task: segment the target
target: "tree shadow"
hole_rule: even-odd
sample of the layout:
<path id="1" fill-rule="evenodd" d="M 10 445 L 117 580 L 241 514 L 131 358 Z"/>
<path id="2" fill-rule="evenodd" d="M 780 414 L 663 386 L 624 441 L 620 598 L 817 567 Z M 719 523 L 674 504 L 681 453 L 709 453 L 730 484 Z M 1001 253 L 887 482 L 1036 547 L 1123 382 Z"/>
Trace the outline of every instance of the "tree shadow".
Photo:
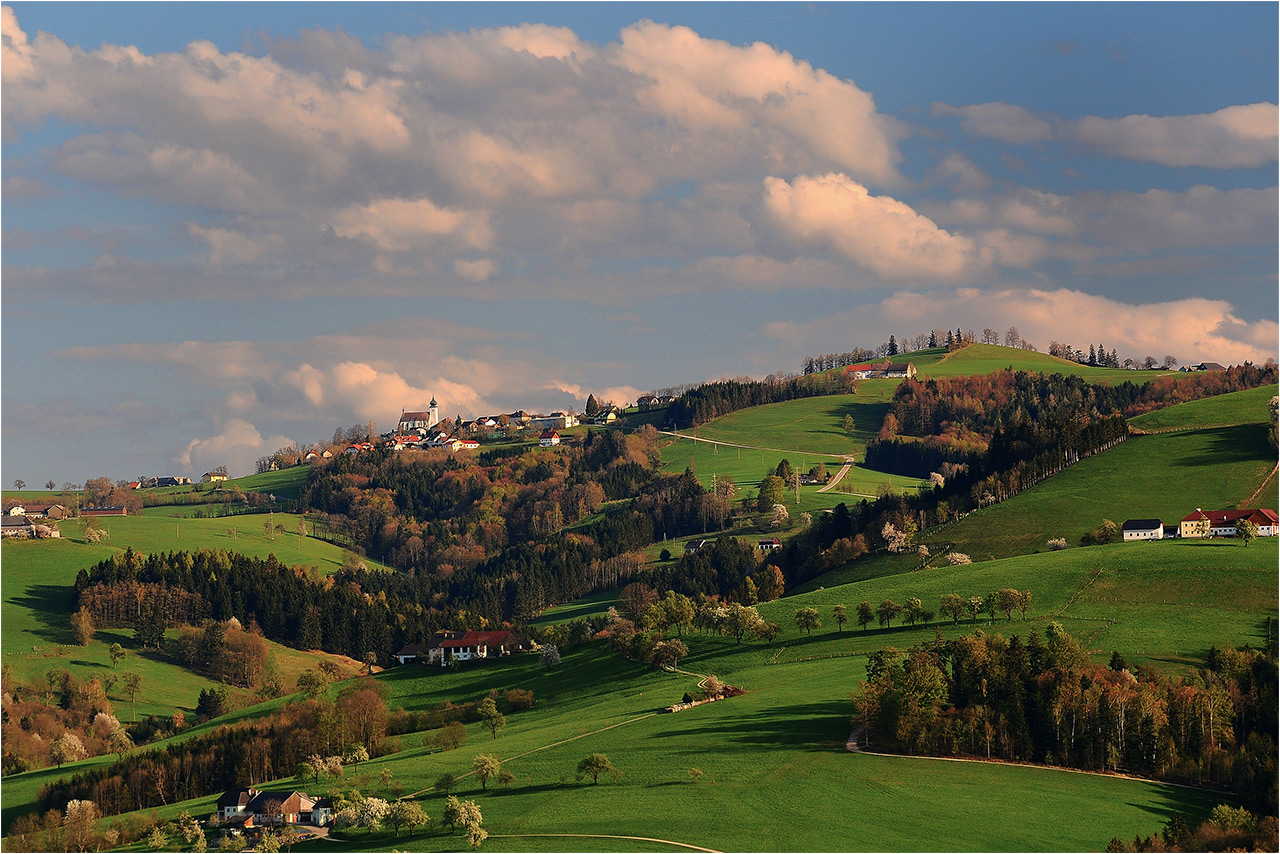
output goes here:
<path id="1" fill-rule="evenodd" d="M 836 741 L 843 742 L 853 710 L 848 700 L 834 699 L 803 704 L 704 721 L 700 724 L 673 727 L 647 736 L 653 739 L 667 739 L 697 736 L 700 746 L 692 746 L 685 752 L 691 755 L 705 755 L 708 737 L 728 743 L 746 746 L 764 746 L 823 752 L 828 752 Z M 687 710 L 677 715 L 695 715 L 697 710 Z"/>
<path id="2" fill-rule="evenodd" d="M 1204 453 L 1185 456 L 1178 461 L 1182 466 L 1211 466 L 1234 462 L 1245 462 L 1267 458 L 1262 452 L 1267 446 L 1265 435 L 1265 425 L 1247 424 L 1230 427 L 1190 431 L 1181 435 L 1200 436 L 1207 437 L 1207 447 Z"/>
<path id="3" fill-rule="evenodd" d="M 69 622 L 74 589 L 69 587 L 58 585 L 33 585 L 27 588 L 25 595 L 20 595 L 8 600 L 15 605 L 28 611 L 39 626 L 32 633 L 46 641 L 62 644 L 72 644 L 73 640 Z"/>

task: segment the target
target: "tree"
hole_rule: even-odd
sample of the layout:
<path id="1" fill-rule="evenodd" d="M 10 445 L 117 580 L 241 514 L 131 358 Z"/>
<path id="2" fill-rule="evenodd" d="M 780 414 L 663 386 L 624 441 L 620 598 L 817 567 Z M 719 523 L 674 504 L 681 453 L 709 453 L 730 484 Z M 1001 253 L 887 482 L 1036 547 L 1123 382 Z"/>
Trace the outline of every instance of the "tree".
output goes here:
<path id="1" fill-rule="evenodd" d="M 599 406 L 593 394 L 589 394 L 584 409 L 584 414 L 589 417 L 593 417 L 599 413 Z"/>
<path id="2" fill-rule="evenodd" d="M 556 667 L 561 663 L 561 657 L 557 646 L 553 644 L 549 644 L 542 648 L 540 656 L 540 663 L 547 671 Z"/>
<path id="3" fill-rule="evenodd" d="M 918 597 L 908 597 L 903 608 L 904 618 L 912 627 L 922 618 L 924 610 L 922 602 Z"/>
<path id="4" fill-rule="evenodd" d="M 516 779 L 516 775 L 510 771 L 502 770 L 499 774 L 497 778 L 498 783 L 506 790 Z"/>
<path id="5" fill-rule="evenodd" d="M 775 474 L 767 476 L 761 483 L 757 503 L 758 512 L 764 513 L 769 512 L 773 506 L 781 502 L 785 491 L 785 482 Z"/>
<path id="6" fill-rule="evenodd" d="M 851 414 L 846 414 L 844 417 L 842 427 L 844 433 L 851 436 L 855 431 L 855 424 Z"/>
<path id="7" fill-rule="evenodd" d="M 135 672 L 126 672 L 123 677 L 123 683 L 125 691 L 129 694 L 131 704 L 135 704 L 135 697 L 141 686 L 141 675 Z M 135 707 L 135 720 L 136 718 L 136 705 Z"/>
<path id="8" fill-rule="evenodd" d="M 477 706 L 477 714 L 491 730 L 492 736 L 496 740 L 498 731 L 504 727 L 506 722 L 505 716 L 497 709 L 496 704 L 492 697 L 484 697 Z"/>
<path id="9" fill-rule="evenodd" d="M 814 628 L 819 628 L 821 624 L 819 614 L 816 608 L 806 607 L 795 612 L 795 621 L 798 628 L 806 630 L 810 637 Z"/>
<path id="10" fill-rule="evenodd" d="M 840 604 L 833 607 L 833 617 L 838 627 L 838 631 L 842 632 L 843 626 L 849 619 L 846 605 Z"/>
<path id="11" fill-rule="evenodd" d="M 152 829 L 147 840 L 147 844 L 150 849 L 157 851 L 163 851 L 169 849 L 169 841 L 167 835 L 163 830 L 161 825 L 157 824 Z"/>
<path id="12" fill-rule="evenodd" d="M 373 651 L 370 651 L 365 653 L 363 660 L 366 665 L 367 671 L 366 675 L 372 676 L 373 666 L 377 663 L 378 657 L 377 653 Z"/>
<path id="13" fill-rule="evenodd" d="M 113 732 L 109 739 L 108 744 L 111 751 L 116 753 L 121 760 L 125 754 L 134 747 L 134 743 L 126 730 L 122 726 Z"/>
<path id="14" fill-rule="evenodd" d="M 63 843 L 67 850 L 84 852 L 95 846 L 96 838 L 93 825 L 102 816 L 94 801 L 74 799 L 67 802 L 63 824 Z"/>
<path id="15" fill-rule="evenodd" d="M 591 777 L 594 784 L 598 784 L 598 779 L 601 773 L 613 774 L 616 770 L 606 755 L 601 753 L 593 753 L 582 760 L 577 767 L 577 776 L 579 780 L 583 779 L 587 776 Z"/>
<path id="16" fill-rule="evenodd" d="M 487 782 L 498 774 L 501 768 L 501 762 L 498 757 L 491 754 L 479 754 L 473 758 L 473 768 L 477 778 L 482 783 L 482 790 L 487 789 Z"/>
<path id="17" fill-rule="evenodd" d="M 876 611 L 880 626 L 886 628 L 890 626 L 892 621 L 902 610 L 902 606 L 890 599 L 886 599 L 877 607 Z"/>
<path id="18" fill-rule="evenodd" d="M 1018 609 L 1021 597 L 1020 591 L 1013 589 L 1007 588 L 997 591 L 998 603 L 999 610 L 1005 614 L 1007 620 L 1011 620 L 1013 611 Z"/>
<path id="19" fill-rule="evenodd" d="M 48 480 L 45 485 L 46 489 L 53 492 L 56 488 L 56 482 L 52 480 Z"/>
<path id="20" fill-rule="evenodd" d="M 60 770 L 62 764 L 86 758 L 88 754 L 80 738 L 74 733 L 67 731 L 52 741 L 49 750 L 50 761 L 56 764 Z"/>
<path id="21" fill-rule="evenodd" d="M 1258 529 L 1257 525 L 1247 519 L 1242 519 L 1238 522 L 1236 530 L 1235 538 L 1243 540 L 1246 547 L 1258 536 Z"/>
<path id="22" fill-rule="evenodd" d="M 319 671 L 314 669 L 308 669 L 299 674 L 297 681 L 297 690 L 304 692 L 309 698 L 314 699 L 324 692 L 327 686 L 328 682 L 324 675 Z"/>
<path id="23" fill-rule="evenodd" d="M 875 620 L 875 612 L 872 605 L 867 601 L 864 600 L 857 605 L 857 623 L 865 630 L 868 625 Z"/>
<path id="24" fill-rule="evenodd" d="M 1163 368 L 1166 370 L 1171 370 L 1178 365 L 1178 359 L 1171 355 L 1165 355 L 1163 362 Z"/>
<path id="25" fill-rule="evenodd" d="M 368 750 L 364 745 L 356 743 L 348 746 L 343 757 L 343 763 L 354 765 L 356 774 L 358 772 L 359 763 L 369 761 L 370 757 Z"/>
<path id="26" fill-rule="evenodd" d="M 945 616 L 950 616 L 953 620 L 953 624 L 958 624 L 958 621 L 965 611 L 965 600 L 957 594 L 952 593 L 943 595 L 940 604 L 940 612 Z"/>
<path id="27" fill-rule="evenodd" d="M 473 849 L 477 849 L 488 837 L 488 832 L 478 824 L 469 824 L 465 826 L 464 836 L 469 846 Z"/>
<path id="28" fill-rule="evenodd" d="M 15 490 L 16 489 L 20 491 L 24 489 L 26 485 L 26 483 L 23 479 L 19 478 L 14 481 Z"/>
<path id="29" fill-rule="evenodd" d="M 416 827 L 429 824 L 431 820 L 429 816 L 415 800 L 401 800 L 391 804 L 384 821 L 392 826 L 397 837 L 401 827 L 408 827 L 411 831 Z"/>
<path id="30" fill-rule="evenodd" d="M 358 826 L 369 829 L 377 827 L 390 811 L 390 805 L 383 799 L 372 797 L 365 797 L 356 807 L 356 820 Z"/>
<path id="31" fill-rule="evenodd" d="M 78 645 L 87 646 L 91 642 L 95 632 L 94 620 L 87 607 L 83 606 L 71 616 L 71 625 L 73 638 Z"/>
<path id="32" fill-rule="evenodd" d="M 887 356 L 897 356 L 899 353 L 899 347 L 894 336 L 891 334 L 888 342 L 887 351 Z"/>

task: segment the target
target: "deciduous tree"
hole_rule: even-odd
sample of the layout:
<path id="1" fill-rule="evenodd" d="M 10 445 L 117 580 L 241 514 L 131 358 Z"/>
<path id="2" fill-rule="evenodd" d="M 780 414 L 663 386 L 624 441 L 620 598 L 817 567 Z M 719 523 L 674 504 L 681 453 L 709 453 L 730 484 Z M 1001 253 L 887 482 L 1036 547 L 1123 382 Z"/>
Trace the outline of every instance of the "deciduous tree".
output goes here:
<path id="1" fill-rule="evenodd" d="M 812 633 L 812 630 L 821 626 L 820 617 L 816 608 L 806 607 L 795 612 L 795 621 L 798 628 L 805 630 L 810 637 Z"/>
<path id="2" fill-rule="evenodd" d="M 615 770 L 606 754 L 594 753 L 589 755 L 580 762 L 577 769 L 579 781 L 589 775 L 592 779 L 594 784 L 598 784 L 598 778 L 603 773 L 609 773 Z"/>
<path id="3" fill-rule="evenodd" d="M 842 632 L 843 626 L 849 619 L 846 605 L 839 604 L 833 607 L 833 617 L 838 627 L 838 631 Z"/>
<path id="4" fill-rule="evenodd" d="M 501 766 L 501 762 L 497 756 L 490 754 L 479 754 L 473 758 L 473 768 L 477 778 L 482 783 L 482 790 L 487 789 L 487 782 L 499 773 Z"/>
<path id="5" fill-rule="evenodd" d="M 505 716 L 497 709 L 495 701 L 490 697 L 484 697 L 477 706 L 477 714 L 491 730 L 492 736 L 496 740 L 498 731 L 504 727 L 506 722 Z"/>

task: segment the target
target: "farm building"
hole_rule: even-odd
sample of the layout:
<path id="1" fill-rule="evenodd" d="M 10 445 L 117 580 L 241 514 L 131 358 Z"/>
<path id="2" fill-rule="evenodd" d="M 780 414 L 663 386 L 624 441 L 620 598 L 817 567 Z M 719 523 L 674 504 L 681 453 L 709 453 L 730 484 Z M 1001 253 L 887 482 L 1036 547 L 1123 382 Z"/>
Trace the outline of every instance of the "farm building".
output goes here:
<path id="1" fill-rule="evenodd" d="M 1125 521 L 1122 526 L 1123 541 L 1148 540 L 1164 539 L 1164 525 L 1160 519 L 1135 519 Z"/>
<path id="2" fill-rule="evenodd" d="M 248 827 L 277 824 L 304 824 L 322 826 L 328 824 L 332 817 L 332 803 L 326 798 L 312 799 L 305 792 L 284 790 L 260 790 L 251 788 L 226 790 L 216 803 L 218 819 Z"/>
<path id="3" fill-rule="evenodd" d="M 547 447 L 560 444 L 561 438 L 558 432 L 551 429 L 547 429 L 540 435 L 540 446 Z"/>
<path id="4" fill-rule="evenodd" d="M 440 641 L 441 654 L 440 658 L 442 667 L 451 661 L 467 661 L 512 653 L 519 647 L 510 631 L 468 631 L 460 637 Z"/>

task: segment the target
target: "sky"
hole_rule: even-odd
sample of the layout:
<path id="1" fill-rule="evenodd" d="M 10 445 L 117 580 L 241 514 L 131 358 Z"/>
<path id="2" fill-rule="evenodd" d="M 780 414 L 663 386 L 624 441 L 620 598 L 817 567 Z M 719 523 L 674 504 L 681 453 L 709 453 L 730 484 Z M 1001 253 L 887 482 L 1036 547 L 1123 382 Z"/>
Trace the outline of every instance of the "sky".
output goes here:
<path id="1" fill-rule="evenodd" d="M 4 485 L 200 473 L 224 464 L 237 476 L 281 446 L 327 440 L 337 428 L 373 420 L 384 430 L 434 397 L 447 417 L 584 407 L 588 395 L 622 404 L 649 390 L 725 377 L 800 371 L 805 357 L 916 336 L 933 328 L 1017 330 L 1042 352 L 1053 342 L 1114 348 L 1121 357 L 1259 363 L 1277 356 L 1277 79 L 1280 7 L 1273 3 L 1002 4 L 582 3 L 16 3 L 3 6 L 0 463 Z"/>

